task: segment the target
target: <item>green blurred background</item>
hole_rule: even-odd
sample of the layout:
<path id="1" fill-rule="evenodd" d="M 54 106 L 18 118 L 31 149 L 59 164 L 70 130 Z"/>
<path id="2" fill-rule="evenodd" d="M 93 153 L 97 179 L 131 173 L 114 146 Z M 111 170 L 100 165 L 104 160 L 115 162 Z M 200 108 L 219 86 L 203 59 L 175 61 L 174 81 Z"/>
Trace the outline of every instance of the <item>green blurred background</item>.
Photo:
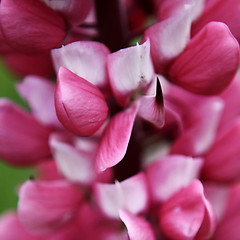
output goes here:
<path id="1" fill-rule="evenodd" d="M 32 169 L 20 168 L 15 168 L 6 164 L 0 160 L 0 214 L 9 209 L 15 209 L 17 204 L 17 192 L 20 185 L 22 183 L 30 177 L 33 173 Z M 10 73 L 10 72 L 6 67 L 0 59 L 0 97 L 6 97 L 16 102 L 21 106 L 26 107 L 26 105 L 22 99 L 19 96 L 16 91 L 14 86 L 17 79 L 17 77 Z"/>

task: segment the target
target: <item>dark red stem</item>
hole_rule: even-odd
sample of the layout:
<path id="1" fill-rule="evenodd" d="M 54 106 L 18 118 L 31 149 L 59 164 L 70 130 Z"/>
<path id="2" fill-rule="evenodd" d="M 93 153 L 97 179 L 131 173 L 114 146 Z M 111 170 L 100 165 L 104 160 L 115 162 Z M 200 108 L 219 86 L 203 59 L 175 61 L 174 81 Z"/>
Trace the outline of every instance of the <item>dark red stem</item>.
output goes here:
<path id="1" fill-rule="evenodd" d="M 125 12 L 122 6 L 121 5 L 121 1 L 117 0 L 95 0 L 95 6 L 96 12 L 97 22 L 99 33 L 99 38 L 98 40 L 102 42 L 113 52 L 125 47 L 128 45 L 128 41 L 127 36 L 129 35 L 128 33 Z"/>

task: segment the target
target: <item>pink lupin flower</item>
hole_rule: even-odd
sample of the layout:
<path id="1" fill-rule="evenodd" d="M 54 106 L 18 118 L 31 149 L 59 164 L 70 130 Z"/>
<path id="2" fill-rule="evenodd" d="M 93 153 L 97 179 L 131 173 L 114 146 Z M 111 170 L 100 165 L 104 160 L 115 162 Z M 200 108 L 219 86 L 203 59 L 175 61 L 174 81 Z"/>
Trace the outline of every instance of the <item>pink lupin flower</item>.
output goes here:
<path id="1" fill-rule="evenodd" d="M 170 17 L 175 17 L 179 12 L 183 11 L 188 8 L 190 8 L 191 9 L 190 14 L 192 21 L 194 21 L 199 18 L 199 17 L 202 13 L 204 9 L 205 4 L 205 0 L 196 0 L 198 1 L 192 0 L 181 0 L 183 1 L 175 0 L 170 1 L 168 0 L 156 0 L 154 1 L 159 1 L 158 12 L 158 21 L 161 21 Z"/>
<path id="2" fill-rule="evenodd" d="M 204 239 L 209 238 L 212 234 L 215 228 L 215 216 L 211 205 L 204 195 L 202 183 L 198 180 L 195 180 L 188 186 L 175 194 L 168 200 L 164 203 L 160 210 L 159 218 L 160 222 L 160 226 L 163 231 L 169 238 L 179 240 Z"/>
<path id="3" fill-rule="evenodd" d="M 0 49 L 14 66 L 27 73 L 26 69 L 39 74 L 45 73 L 47 61 L 42 65 L 41 61 L 49 58 L 49 50 L 62 45 L 67 45 L 51 51 L 53 64 L 58 75 L 57 85 L 37 76 L 28 76 L 16 87 L 31 109 L 31 114 L 25 112 L 6 100 L 0 100 L 0 157 L 4 156 L 8 162 L 17 165 L 34 165 L 40 173 L 34 181 L 27 181 L 20 188 L 19 194 L 18 215 L 9 215 L 0 220 L 0 239 L 13 240 L 153 240 L 204 240 L 208 239 L 222 240 L 228 237 L 238 240 L 239 208 L 239 166 L 238 161 L 239 124 L 239 77 L 237 73 L 239 61 L 239 45 L 227 26 L 221 22 L 210 22 L 211 17 L 221 14 L 223 20 L 229 15 L 229 24 L 235 19 L 239 4 L 234 0 L 220 4 L 224 0 L 115 0 L 90 0 L 23 0 L 22 6 L 17 0 L 0 0 L 1 27 L 0 32 Z M 139 31 L 144 35 L 141 44 L 130 47 Z M 149 23 L 153 16 L 157 22 L 143 32 Z M 232 9 L 235 3 L 236 11 L 224 13 L 223 8 Z M 230 29 L 237 29 L 237 23 L 232 25 Z M 25 58 L 27 53 L 36 54 Z"/>
<path id="4" fill-rule="evenodd" d="M 9 100 L 1 99 L 0 104 L 0 121 L 1 125 L 0 134 L 0 156 L 4 159 L 9 163 L 16 165 L 30 165 L 50 157 L 51 156 L 50 149 L 48 145 L 48 139 L 50 132 L 48 128 L 42 125 L 37 121 L 35 120 L 33 116 L 27 113 L 11 102 Z"/>
<path id="5" fill-rule="evenodd" d="M 140 104 L 139 105 L 138 116 L 140 116 L 140 117 L 148 122 L 152 123 L 155 127 L 159 128 L 163 127 L 165 122 L 164 107 L 164 103 L 163 98 L 162 91 L 159 78 L 157 76 L 156 81 L 156 85 L 154 94 L 150 94 L 150 92 L 145 95 L 141 96 L 139 100 Z"/>
<path id="6" fill-rule="evenodd" d="M 239 160 L 240 152 L 238 142 L 240 135 L 240 117 L 237 117 L 220 131 L 216 137 L 215 141 L 213 145 L 205 155 L 205 160 L 203 168 L 203 175 L 205 178 L 217 181 L 230 181 L 239 180 L 240 174 L 240 165 Z"/>
<path id="7" fill-rule="evenodd" d="M 165 113 L 165 124 L 162 131 L 173 131 L 174 141 L 171 146 L 171 153 L 178 154 L 182 154 L 190 156 L 198 156 L 206 152 L 210 147 L 214 141 L 225 102 L 219 97 L 209 97 L 193 94 L 177 86 L 170 83 L 162 78 L 161 80 L 163 88 L 163 93 Z"/>
<path id="8" fill-rule="evenodd" d="M 186 45 L 190 38 L 191 17 L 190 12 L 191 8 L 187 7 L 173 16 L 165 19 L 153 25 L 144 32 L 144 41 L 149 38 L 151 49 L 151 57 L 153 61 L 155 71 L 158 73 L 165 73 L 171 61 L 181 53 L 185 49 Z"/>
<path id="9" fill-rule="evenodd" d="M 21 188 L 19 194 L 18 210 L 18 214 L 20 221 L 27 230 L 34 234 L 44 235 L 53 232 L 67 224 L 72 220 L 77 213 L 82 201 L 83 201 L 83 197 L 76 187 L 64 180 L 57 181 L 28 181 L 24 183 Z"/>
<path id="10" fill-rule="evenodd" d="M 139 102 L 135 103 L 124 111 L 117 114 L 110 120 L 102 136 L 97 153 L 96 158 L 96 170 L 99 172 L 103 171 L 108 168 L 114 166 L 122 160 L 127 150 L 127 148 L 131 135 L 138 108 Z"/>
<path id="11" fill-rule="evenodd" d="M 147 40 L 146 42 L 140 45 L 135 46 L 123 49 L 109 55 L 108 56 L 107 64 L 111 87 L 115 98 L 120 105 L 125 107 L 129 104 L 131 97 L 134 99 L 139 95 L 141 95 L 141 91 L 144 95 L 148 86 L 151 82 L 153 78 L 153 69 L 152 62 L 150 56 L 150 42 Z"/>
<path id="12" fill-rule="evenodd" d="M 184 131 L 178 137 L 174 142 L 171 147 L 171 153 L 177 153 L 195 156 L 205 153 L 210 147 L 213 144 L 216 133 L 223 108 L 223 102 L 218 98 L 214 98 L 208 99 L 199 99 L 195 102 L 198 107 L 197 112 L 196 109 L 191 113 L 189 111 L 189 122 L 184 122 L 186 123 Z M 206 113 L 209 116 L 206 119 Z"/>
<path id="13" fill-rule="evenodd" d="M 60 49 L 53 50 L 52 54 L 57 71 L 61 65 L 69 68 L 76 73 L 74 80 L 69 81 L 70 71 L 60 68 L 58 76 L 58 85 L 56 93 L 56 104 L 57 114 L 61 122 L 67 129 L 76 134 L 82 136 L 93 134 L 103 123 L 106 118 L 106 104 L 103 96 L 99 98 L 93 98 L 86 100 L 90 98 L 89 92 L 96 92 L 96 95 L 100 96 L 100 92 L 97 87 L 101 88 L 108 95 L 106 91 L 109 87 L 108 82 L 109 77 L 114 96 L 120 104 L 128 108 L 123 111 L 116 114 L 110 119 L 102 136 L 96 156 L 96 167 L 97 171 L 102 171 L 119 163 L 125 155 L 132 131 L 134 122 L 137 115 L 159 127 L 163 126 L 163 106 L 160 83 L 158 80 L 155 93 L 151 95 L 147 95 L 147 90 L 153 79 L 153 68 L 150 56 L 150 46 L 148 40 L 143 44 L 132 47 L 110 54 L 109 50 L 101 43 L 83 41 L 70 44 Z M 79 82 L 77 75 L 81 77 L 86 77 L 87 83 L 93 90 L 88 90 L 86 95 L 82 93 L 81 87 L 77 88 L 75 83 Z M 100 118 L 97 127 L 90 126 L 89 119 Z M 100 115 L 93 116 L 88 115 L 92 112 L 97 114 L 98 110 Z M 80 128 L 84 131 L 89 133 L 78 132 Z M 127 100 L 123 102 L 119 99 L 124 99 L 125 95 Z M 92 68 L 96 69 L 98 74 L 91 70 Z M 131 105 L 130 98 L 135 101 Z M 92 104 L 92 100 L 96 100 L 96 104 Z M 80 114 L 82 115 L 76 118 L 75 114 Z M 73 94 L 76 95 L 73 102 Z M 65 107 L 61 107 L 63 101 Z M 147 107 L 150 103 L 151 108 Z M 68 85 L 65 83 L 72 83 Z M 95 129 L 90 131 L 91 128 Z"/>
<path id="14" fill-rule="evenodd" d="M 15 0 L 2 0 L 0 8 L 1 24 L 2 31 L 5 38 L 8 44 L 14 49 L 21 52 L 39 52 L 43 51 L 48 50 L 55 47 L 62 42 L 66 34 L 66 25 L 63 18 L 56 12 L 47 6 L 39 0 L 34 1 L 34 5 L 32 0 L 23 0 L 20 5 L 19 2 Z M 47 37 L 43 38 L 47 33 Z"/>
<path id="15" fill-rule="evenodd" d="M 106 119 L 108 115 L 108 107 L 106 103 L 105 99 L 103 95 L 98 88 L 83 78 L 80 77 L 73 73 L 69 70 L 63 67 L 61 67 L 58 74 L 57 86 L 56 90 L 55 99 L 56 112 L 59 119 L 63 126 L 73 133 L 80 136 L 87 136 L 91 135 L 99 129 L 102 125 Z"/>
<path id="16" fill-rule="evenodd" d="M 192 30 L 192 34 L 194 35 L 198 32 L 208 23 L 212 21 L 219 21 L 224 23 L 227 24 L 231 31 L 238 41 L 240 40 L 239 27 L 240 18 L 239 14 L 240 8 L 240 2 L 237 0 L 231 0 L 227 1 L 219 0 L 207 0 L 206 2 L 205 0 L 205 5 L 202 13 L 199 18 L 193 25 Z"/>
<path id="17" fill-rule="evenodd" d="M 223 99 L 224 103 L 224 107 L 222 115 L 220 120 L 219 127 L 220 129 L 224 128 L 226 124 L 230 124 L 230 122 L 240 115 L 239 103 L 240 101 L 240 73 L 238 72 L 231 83 L 219 96 Z"/>
<path id="18" fill-rule="evenodd" d="M 50 159 L 52 160 L 46 161 L 40 162 L 40 163 L 35 166 L 35 167 L 37 174 L 36 179 L 43 181 L 47 181 L 58 180 L 63 179 L 62 173 L 58 170 L 55 159 Z"/>
<path id="19" fill-rule="evenodd" d="M 44 238 L 40 236 L 37 236 L 33 235 L 26 230 L 19 221 L 19 220 L 16 214 L 12 212 L 6 212 L 0 219 L 0 237 L 1 239 L 10 240 L 18 239 L 21 240 L 44 240 Z"/>
<path id="20" fill-rule="evenodd" d="M 232 80 L 238 68 L 239 60 L 239 47 L 238 43 L 225 24 L 218 22 L 212 22 L 207 25 L 187 44 L 186 48 L 183 52 L 174 62 L 171 66 L 169 71 L 170 79 L 175 83 L 192 92 L 199 94 L 212 95 L 221 92 Z"/>
<path id="21" fill-rule="evenodd" d="M 87 80 L 99 88 L 104 91 L 108 90 L 109 86 L 107 72 L 107 57 L 110 52 L 108 48 L 103 44 L 99 42 L 87 41 L 78 41 L 73 43 L 69 44 L 58 49 L 53 49 L 51 52 L 56 72 L 56 74 L 61 66 L 62 66 L 68 69 L 79 76 Z"/>
<path id="22" fill-rule="evenodd" d="M 54 71 L 53 66 L 49 52 L 46 52 L 38 54 L 31 55 L 20 53 L 13 51 L 13 52 L 6 54 L 2 56 L 5 63 L 17 76 L 23 77 L 27 75 L 36 75 L 44 77 L 51 77 L 54 75 Z"/>
<path id="23" fill-rule="evenodd" d="M 143 217 L 137 216 L 134 215 L 124 210 L 119 210 L 119 215 L 121 219 L 126 226 L 128 231 L 129 239 L 132 240 L 143 240 L 147 239 L 150 240 L 154 240 L 157 238 L 155 238 L 153 230 L 151 226 Z"/>
<path id="24" fill-rule="evenodd" d="M 95 181 L 106 182 L 111 181 L 112 177 L 112 168 L 105 171 L 98 175 L 95 169 L 95 158 L 99 140 L 94 138 L 88 138 L 90 139 L 82 138 L 76 138 L 75 143 L 71 143 L 65 140 L 64 137 L 58 134 L 52 134 L 49 141 L 50 147 L 55 160 L 56 165 L 60 172 L 68 181 L 76 183 L 81 186 L 90 187 Z"/>
<path id="25" fill-rule="evenodd" d="M 91 0 L 86 1 L 82 0 L 40 0 L 42 1 L 48 6 L 54 10 L 61 13 L 65 18 L 70 23 L 73 25 L 78 25 L 82 23 L 84 21 L 92 7 L 93 3 L 93 1 Z"/>
<path id="26" fill-rule="evenodd" d="M 113 94 L 119 104 L 127 109 L 118 113 L 111 118 L 102 136 L 96 157 L 96 167 L 97 171 L 103 171 L 107 168 L 114 166 L 120 162 L 123 158 L 125 156 L 135 120 L 137 115 L 142 118 L 152 123 L 159 128 L 162 127 L 164 121 L 163 104 L 161 89 L 159 80 L 156 81 L 156 90 L 153 95 L 149 95 L 147 91 L 150 85 L 153 81 L 153 68 L 150 56 L 150 48 L 149 41 L 144 42 L 146 43 L 132 47 L 120 50 L 120 51 L 108 55 L 108 59 L 107 64 L 111 88 L 112 88 Z"/>
<path id="27" fill-rule="evenodd" d="M 193 159 L 193 158 L 182 155 L 168 155 L 170 156 L 163 157 L 158 159 L 149 165 L 146 170 L 146 174 L 150 189 L 152 201 L 159 203 L 166 201 L 169 198 L 175 193 L 181 189 L 187 186 L 195 179 L 199 176 L 201 167 L 203 163 L 203 159 L 197 158 Z"/>
<path id="28" fill-rule="evenodd" d="M 40 122 L 44 125 L 52 128 L 53 129 L 61 129 L 61 125 L 56 116 L 54 102 L 55 84 L 51 82 L 47 79 L 34 75 L 29 75 L 23 79 L 23 81 L 17 84 L 17 89 L 19 93 L 27 102 L 31 110 L 32 115 Z"/>
<path id="29" fill-rule="evenodd" d="M 151 48 L 151 55 L 153 59 L 155 69 L 157 73 L 163 73 L 168 76 L 171 81 L 192 92 L 205 95 L 212 95 L 221 92 L 232 80 L 238 68 L 239 60 L 239 46 L 237 40 L 235 39 L 226 25 L 220 22 L 212 22 L 203 27 L 201 31 L 190 40 L 190 28 L 193 20 L 192 13 L 192 5 L 186 4 L 182 11 L 178 11 L 173 15 L 155 24 L 146 30 L 144 35 L 144 39 L 150 38 Z"/>
<path id="30" fill-rule="evenodd" d="M 127 179 L 121 182 L 116 181 L 115 184 L 100 183 L 96 183 L 94 189 L 95 187 L 95 194 L 97 202 L 100 208 L 105 215 L 111 218 L 119 218 L 119 210 L 121 209 L 126 210 L 130 213 L 135 214 L 139 214 L 147 210 L 149 202 L 149 196 L 146 178 L 144 173 L 138 173 L 138 174 Z"/>
<path id="31" fill-rule="evenodd" d="M 213 207 L 214 211 L 216 215 L 217 225 L 222 218 L 228 204 L 229 199 L 229 195 L 231 191 L 232 185 L 218 183 L 211 181 L 207 181 L 203 182 L 206 198 L 208 199 Z"/>
<path id="32" fill-rule="evenodd" d="M 240 209 L 239 205 L 240 197 L 240 186 L 238 182 L 230 187 L 227 195 L 228 195 L 224 206 L 223 207 L 223 213 L 220 219 L 215 232 L 213 235 L 212 239 L 215 240 L 223 240 L 227 238 L 234 240 L 237 240 L 239 237 L 239 232 L 238 228 L 240 219 Z"/>

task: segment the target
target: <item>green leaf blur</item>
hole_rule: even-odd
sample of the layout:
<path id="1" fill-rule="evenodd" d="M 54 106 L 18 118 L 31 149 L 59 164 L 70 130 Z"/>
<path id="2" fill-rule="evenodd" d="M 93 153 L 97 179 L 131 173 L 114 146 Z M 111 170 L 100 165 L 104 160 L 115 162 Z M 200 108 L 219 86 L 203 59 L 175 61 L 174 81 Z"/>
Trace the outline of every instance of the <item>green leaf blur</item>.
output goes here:
<path id="1" fill-rule="evenodd" d="M 27 179 L 33 174 L 31 169 L 27 169 L 15 168 L 4 163 L 0 160 L 0 213 L 1 213 L 9 209 L 15 209 L 17 204 L 17 192 L 20 185 L 22 183 Z M 4 64 L 0 60 L 0 97 L 6 97 L 16 102 L 21 106 L 26 107 L 26 105 L 17 93 L 14 86 L 17 80 L 15 76 L 9 72 Z"/>

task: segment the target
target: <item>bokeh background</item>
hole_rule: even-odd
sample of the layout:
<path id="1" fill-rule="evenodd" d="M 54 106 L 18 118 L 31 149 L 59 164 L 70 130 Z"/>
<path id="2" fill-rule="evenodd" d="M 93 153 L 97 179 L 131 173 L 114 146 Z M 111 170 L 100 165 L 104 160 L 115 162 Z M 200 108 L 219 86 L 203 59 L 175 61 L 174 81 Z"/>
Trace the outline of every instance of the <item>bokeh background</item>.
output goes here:
<path id="1" fill-rule="evenodd" d="M 18 199 L 17 194 L 19 187 L 24 181 L 30 178 L 33 174 L 33 170 L 29 168 L 15 168 L 7 164 L 0 160 L 0 215 L 4 212 L 9 209 L 16 209 Z M 25 108 L 27 107 L 26 103 L 22 100 L 16 91 L 15 88 L 16 81 L 20 79 L 11 73 L 3 63 L 0 59 L 0 97 L 6 97 L 10 99 Z M 11 147 L 14 148 L 14 146 Z"/>

